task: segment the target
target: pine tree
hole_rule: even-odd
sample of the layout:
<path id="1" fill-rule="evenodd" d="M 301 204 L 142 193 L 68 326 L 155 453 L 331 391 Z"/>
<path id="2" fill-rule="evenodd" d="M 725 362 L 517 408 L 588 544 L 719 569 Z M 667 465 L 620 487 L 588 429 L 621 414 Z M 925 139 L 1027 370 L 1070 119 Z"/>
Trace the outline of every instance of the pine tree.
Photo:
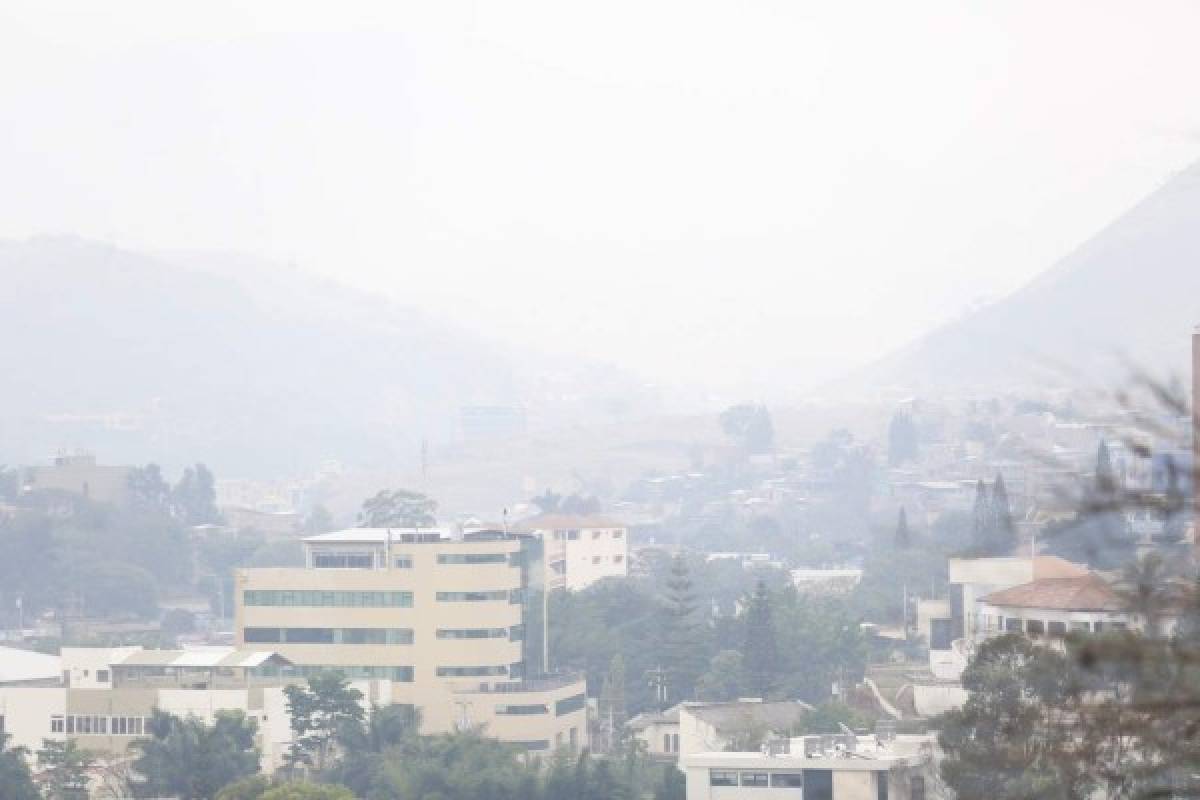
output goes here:
<path id="1" fill-rule="evenodd" d="M 908 549 L 911 545 L 911 534 L 907 520 L 906 509 L 902 506 L 899 512 L 898 522 L 895 537 L 895 549 L 902 550 Z"/>
<path id="2" fill-rule="evenodd" d="M 888 460 L 890 466 L 898 466 L 908 461 L 917 459 L 918 453 L 918 434 L 916 425 L 911 415 L 903 412 L 897 412 L 890 422 L 888 431 L 889 445 Z"/>
<path id="3" fill-rule="evenodd" d="M 990 554 L 990 549 L 994 519 L 991 501 L 986 485 L 981 478 L 977 483 L 973 514 L 972 541 L 975 551 L 979 554 Z"/>
<path id="4" fill-rule="evenodd" d="M 605 744 L 609 752 L 615 752 L 622 741 L 626 714 L 626 702 L 625 697 L 626 675 L 624 660 L 619 653 L 612 657 L 601 691 L 599 702 L 599 722 Z"/>
<path id="5" fill-rule="evenodd" d="M 691 697 L 696 680 L 705 668 L 704 631 L 698 622 L 698 605 L 687 564 L 680 554 L 673 558 L 667 584 L 667 605 L 664 616 L 663 645 L 664 667 L 667 674 L 667 696 L 671 699 L 685 699 Z"/>
<path id="6" fill-rule="evenodd" d="M 1110 451 L 1105 441 L 1101 440 L 1098 446 L 1095 473 L 1095 488 L 1098 496 L 1102 499 L 1111 499 L 1117 488 L 1116 476 L 1112 464 Z"/>
<path id="7" fill-rule="evenodd" d="M 1010 503 L 1002 474 L 998 473 L 994 482 L 991 495 L 991 511 L 992 517 L 990 535 L 993 544 L 991 549 L 992 555 L 1009 555 L 1015 549 L 1017 542 L 1016 530 L 1011 511 Z"/>
<path id="8" fill-rule="evenodd" d="M 745 615 L 745 631 L 744 662 L 748 688 L 757 696 L 766 699 L 770 694 L 777 680 L 780 660 L 771 605 L 771 596 L 764 582 L 759 580 Z"/>

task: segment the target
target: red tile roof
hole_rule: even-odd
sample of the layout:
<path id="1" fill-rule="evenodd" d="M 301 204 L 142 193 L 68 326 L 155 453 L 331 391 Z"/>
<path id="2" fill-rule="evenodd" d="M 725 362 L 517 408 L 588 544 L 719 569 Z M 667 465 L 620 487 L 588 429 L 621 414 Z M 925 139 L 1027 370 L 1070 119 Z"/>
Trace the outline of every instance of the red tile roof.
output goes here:
<path id="1" fill-rule="evenodd" d="M 1121 611 L 1126 607 L 1119 596 L 1104 579 L 1092 572 L 1080 576 L 1047 578 L 992 593 L 983 598 L 983 602 L 996 606 L 1000 606 L 1068 611 Z"/>

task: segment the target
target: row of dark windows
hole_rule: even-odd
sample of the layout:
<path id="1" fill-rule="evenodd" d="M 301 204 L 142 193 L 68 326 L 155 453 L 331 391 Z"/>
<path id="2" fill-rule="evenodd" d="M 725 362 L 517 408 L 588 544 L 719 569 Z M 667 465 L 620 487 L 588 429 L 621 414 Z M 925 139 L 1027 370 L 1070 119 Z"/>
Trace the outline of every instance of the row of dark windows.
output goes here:
<path id="1" fill-rule="evenodd" d="M 524 637 L 523 625 L 515 625 L 508 628 L 453 629 L 437 629 L 436 638 L 446 640 L 497 639 L 507 638 L 511 641 L 521 641 Z"/>
<path id="2" fill-rule="evenodd" d="M 68 715 L 52 714 L 50 720 L 50 729 L 52 733 L 88 735 L 142 736 L 144 732 L 149 733 L 149 718 L 100 715 Z"/>
<path id="3" fill-rule="evenodd" d="M 245 606 L 321 607 L 413 607 L 413 593 L 406 591 L 331 591 L 309 590 L 245 590 L 243 597 Z"/>
<path id="4" fill-rule="evenodd" d="M 413 643 L 413 630 L 408 628 L 284 628 L 248 627 L 244 630 L 244 641 L 248 643 L 279 643 L 375 645 L 407 645 Z"/>
<path id="5" fill-rule="evenodd" d="M 574 712 L 583 709 L 586 704 L 586 695 L 582 693 L 556 701 L 555 710 L 556 716 L 560 716 Z"/>
<path id="6" fill-rule="evenodd" d="M 361 680 L 366 679 L 389 680 L 396 682 L 412 682 L 414 677 L 414 668 L 410 666 L 359 666 L 337 665 L 293 665 L 285 667 L 265 666 L 248 669 L 249 674 L 258 677 L 278 678 L 283 677 L 310 677 L 325 672 L 339 673 L 348 680 Z"/>

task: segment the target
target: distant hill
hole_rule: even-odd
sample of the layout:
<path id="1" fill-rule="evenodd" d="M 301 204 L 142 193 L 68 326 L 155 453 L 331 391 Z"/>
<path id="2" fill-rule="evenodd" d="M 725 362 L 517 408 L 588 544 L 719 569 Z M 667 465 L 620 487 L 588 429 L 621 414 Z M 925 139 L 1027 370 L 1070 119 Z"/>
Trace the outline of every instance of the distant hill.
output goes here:
<path id="1" fill-rule="evenodd" d="M 228 476 L 306 472 L 326 457 L 373 466 L 397 466 L 415 461 L 422 438 L 453 439 L 461 404 L 520 402 L 510 356 L 469 334 L 413 310 L 283 267 L 274 267 L 236 255 L 146 255 L 72 238 L 41 238 L 20 242 L 0 242 L 0 348 L 4 391 L 0 392 L 0 463 L 39 463 L 64 446 L 91 448 L 105 463 L 159 461 L 172 466 L 203 459 Z"/>
<path id="2" fill-rule="evenodd" d="M 991 390 L 1042 383 L 1057 372 L 1067 380 L 1084 380 L 1090 385 L 1107 385 L 1125 375 L 1122 357 L 1157 373 L 1187 374 L 1190 333 L 1200 321 L 1200 163 L 1185 169 L 1018 292 L 939 329 L 877 363 L 860 375 L 862 383 L 924 389 L 978 387 Z"/>

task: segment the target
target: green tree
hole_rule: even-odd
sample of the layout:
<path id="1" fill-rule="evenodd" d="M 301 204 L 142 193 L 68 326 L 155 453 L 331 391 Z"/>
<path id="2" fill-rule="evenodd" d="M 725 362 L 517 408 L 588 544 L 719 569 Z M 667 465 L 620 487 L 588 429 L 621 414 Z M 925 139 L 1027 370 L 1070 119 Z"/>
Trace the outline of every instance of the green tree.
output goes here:
<path id="1" fill-rule="evenodd" d="M 335 524 L 332 515 L 326 507 L 320 504 L 315 504 L 306 517 L 304 523 L 304 530 L 306 534 L 314 535 L 328 532 L 334 530 Z"/>
<path id="2" fill-rule="evenodd" d="M 42 800 L 34 783 L 26 759 L 27 752 L 24 748 L 8 747 L 11 736 L 0 731 L 0 798 L 7 800 Z"/>
<path id="3" fill-rule="evenodd" d="M 771 595 L 764 582 L 759 581 L 745 613 L 744 659 L 747 689 L 756 696 L 764 699 L 771 695 L 776 685 L 780 664 L 779 652 L 774 619 L 772 614 Z"/>
<path id="4" fill-rule="evenodd" d="M 667 583 L 667 603 L 664 615 L 664 627 L 661 640 L 662 666 L 667 671 L 669 699 L 684 699 L 692 696 L 696 679 L 704 668 L 705 658 L 705 633 L 699 621 L 699 608 L 687 562 L 680 554 L 673 559 Z"/>
<path id="5" fill-rule="evenodd" d="M 171 503 L 176 514 L 186 525 L 196 525 L 216 523 L 220 521 L 220 515 L 216 507 L 215 480 L 211 471 L 203 463 L 198 463 L 191 467 L 187 467 L 171 493 Z"/>
<path id="6" fill-rule="evenodd" d="M 599 726 L 604 731 L 605 745 L 608 751 L 614 751 L 623 740 L 627 715 L 626 690 L 627 676 L 623 657 L 618 653 L 613 656 L 602 686 L 598 706 Z"/>
<path id="7" fill-rule="evenodd" d="M 940 766 L 941 777 L 960 800 L 1027 800 L 1031 798 L 1086 798 L 1095 785 L 1087 768 L 1067 756 L 1076 744 L 1074 727 L 1054 725 L 1050 709 L 1063 709 L 1072 703 L 1072 670 L 1070 662 L 1055 651 L 1034 644 L 1020 635 L 1006 635 L 984 642 L 962 676 L 963 686 L 970 694 L 962 709 L 948 712 L 939 719 L 939 744 L 947 756 Z"/>
<path id="8" fill-rule="evenodd" d="M 87 800 L 88 796 L 89 772 L 96 762 L 95 754 L 78 746 L 74 741 L 59 741 L 44 739 L 42 748 L 37 751 L 37 762 L 41 771 L 42 789 L 47 800 Z"/>
<path id="9" fill-rule="evenodd" d="M 242 778 L 223 787 L 217 794 L 215 800 L 259 800 L 266 791 L 271 788 L 271 781 L 266 775 L 256 774 Z"/>
<path id="10" fill-rule="evenodd" d="M 156 617 L 158 613 L 158 588 L 156 580 L 149 571 L 139 566 L 122 561 L 101 560 L 85 562 L 67 571 L 73 578 L 72 582 L 81 597 L 85 612 L 91 616 L 106 617 L 132 615 L 145 619 Z"/>
<path id="11" fill-rule="evenodd" d="M 654 788 L 653 800 L 686 800 L 686 779 L 683 772 L 673 765 L 662 765 L 659 775 L 659 779 Z"/>
<path id="12" fill-rule="evenodd" d="M 995 522 L 995 515 L 992 509 L 991 498 L 984 480 L 980 479 L 977 483 L 973 510 L 972 543 L 974 555 L 993 555 L 991 548 L 994 541 L 993 530 Z"/>
<path id="13" fill-rule="evenodd" d="M 164 479 L 160 468 L 157 464 L 151 463 L 143 467 L 135 468 L 131 471 L 127 479 L 129 502 L 135 508 L 152 512 L 167 513 L 171 507 L 172 494 L 170 485 Z"/>
<path id="14" fill-rule="evenodd" d="M 844 703 L 836 701 L 830 701 L 821 704 L 802 714 L 791 734 L 797 736 L 819 734 L 836 734 L 842 732 L 842 725 L 856 731 L 872 724 L 872 720 Z"/>
<path id="15" fill-rule="evenodd" d="M 386 527 L 427 528 L 436 525 L 434 514 L 437 508 L 436 501 L 420 493 L 403 489 L 382 490 L 364 502 L 359 517 L 360 527 Z"/>
<path id="16" fill-rule="evenodd" d="M 367 796 L 373 788 L 381 783 L 386 760 L 383 755 L 414 741 L 418 737 L 420 722 L 420 713 L 413 705 L 395 704 L 386 706 L 373 706 L 363 725 L 353 720 L 345 720 L 338 730 L 337 740 L 344 757 L 326 771 L 323 776 L 335 783 L 346 786 L 358 796 Z"/>
<path id="17" fill-rule="evenodd" d="M 290 685 L 284 688 L 294 738 L 286 758 L 289 765 L 303 764 L 313 767 L 320 773 L 331 765 L 338 736 L 349 726 L 362 726 L 364 711 L 361 705 L 362 693 L 351 687 L 339 672 L 325 671 L 308 678 L 308 686 Z"/>
<path id="18" fill-rule="evenodd" d="M 737 699 L 745 694 L 746 678 L 743 654 L 735 650 L 721 650 L 711 658 L 708 670 L 698 679 L 696 694 L 699 700 L 714 701 L 727 701 Z"/>
<path id="19" fill-rule="evenodd" d="M 899 512 L 898 521 L 895 536 L 895 548 L 898 550 L 904 550 L 909 548 L 912 543 L 912 536 L 908 524 L 906 509 L 902 506 Z"/>
<path id="20" fill-rule="evenodd" d="M 260 800 L 355 800 L 355 795 L 351 790 L 343 786 L 302 782 L 289 782 L 269 789 L 261 795 Z"/>
<path id="21" fill-rule="evenodd" d="M 1012 554 L 1018 543 L 1017 532 L 1014 522 L 1006 486 L 1002 474 L 997 473 L 992 489 L 990 506 L 993 517 L 991 524 L 991 551 L 997 555 L 1007 555 Z"/>
<path id="22" fill-rule="evenodd" d="M 149 737 L 136 740 L 130 745 L 136 756 L 133 764 L 134 772 L 143 777 L 132 787 L 138 797 L 176 797 L 182 800 L 210 800 L 224 785 L 259 771 L 259 751 L 255 745 L 256 723 L 240 711 L 217 711 L 213 725 L 209 726 L 196 717 L 181 718 L 156 709 L 148 723 Z"/>
<path id="23" fill-rule="evenodd" d="M 747 453 L 754 454 L 770 453 L 774 445 L 774 431 L 772 419 L 766 407 L 762 405 L 743 404 L 730 407 L 721 413 L 719 420 L 723 431 L 732 438 L 737 440 L 745 449 Z"/>

